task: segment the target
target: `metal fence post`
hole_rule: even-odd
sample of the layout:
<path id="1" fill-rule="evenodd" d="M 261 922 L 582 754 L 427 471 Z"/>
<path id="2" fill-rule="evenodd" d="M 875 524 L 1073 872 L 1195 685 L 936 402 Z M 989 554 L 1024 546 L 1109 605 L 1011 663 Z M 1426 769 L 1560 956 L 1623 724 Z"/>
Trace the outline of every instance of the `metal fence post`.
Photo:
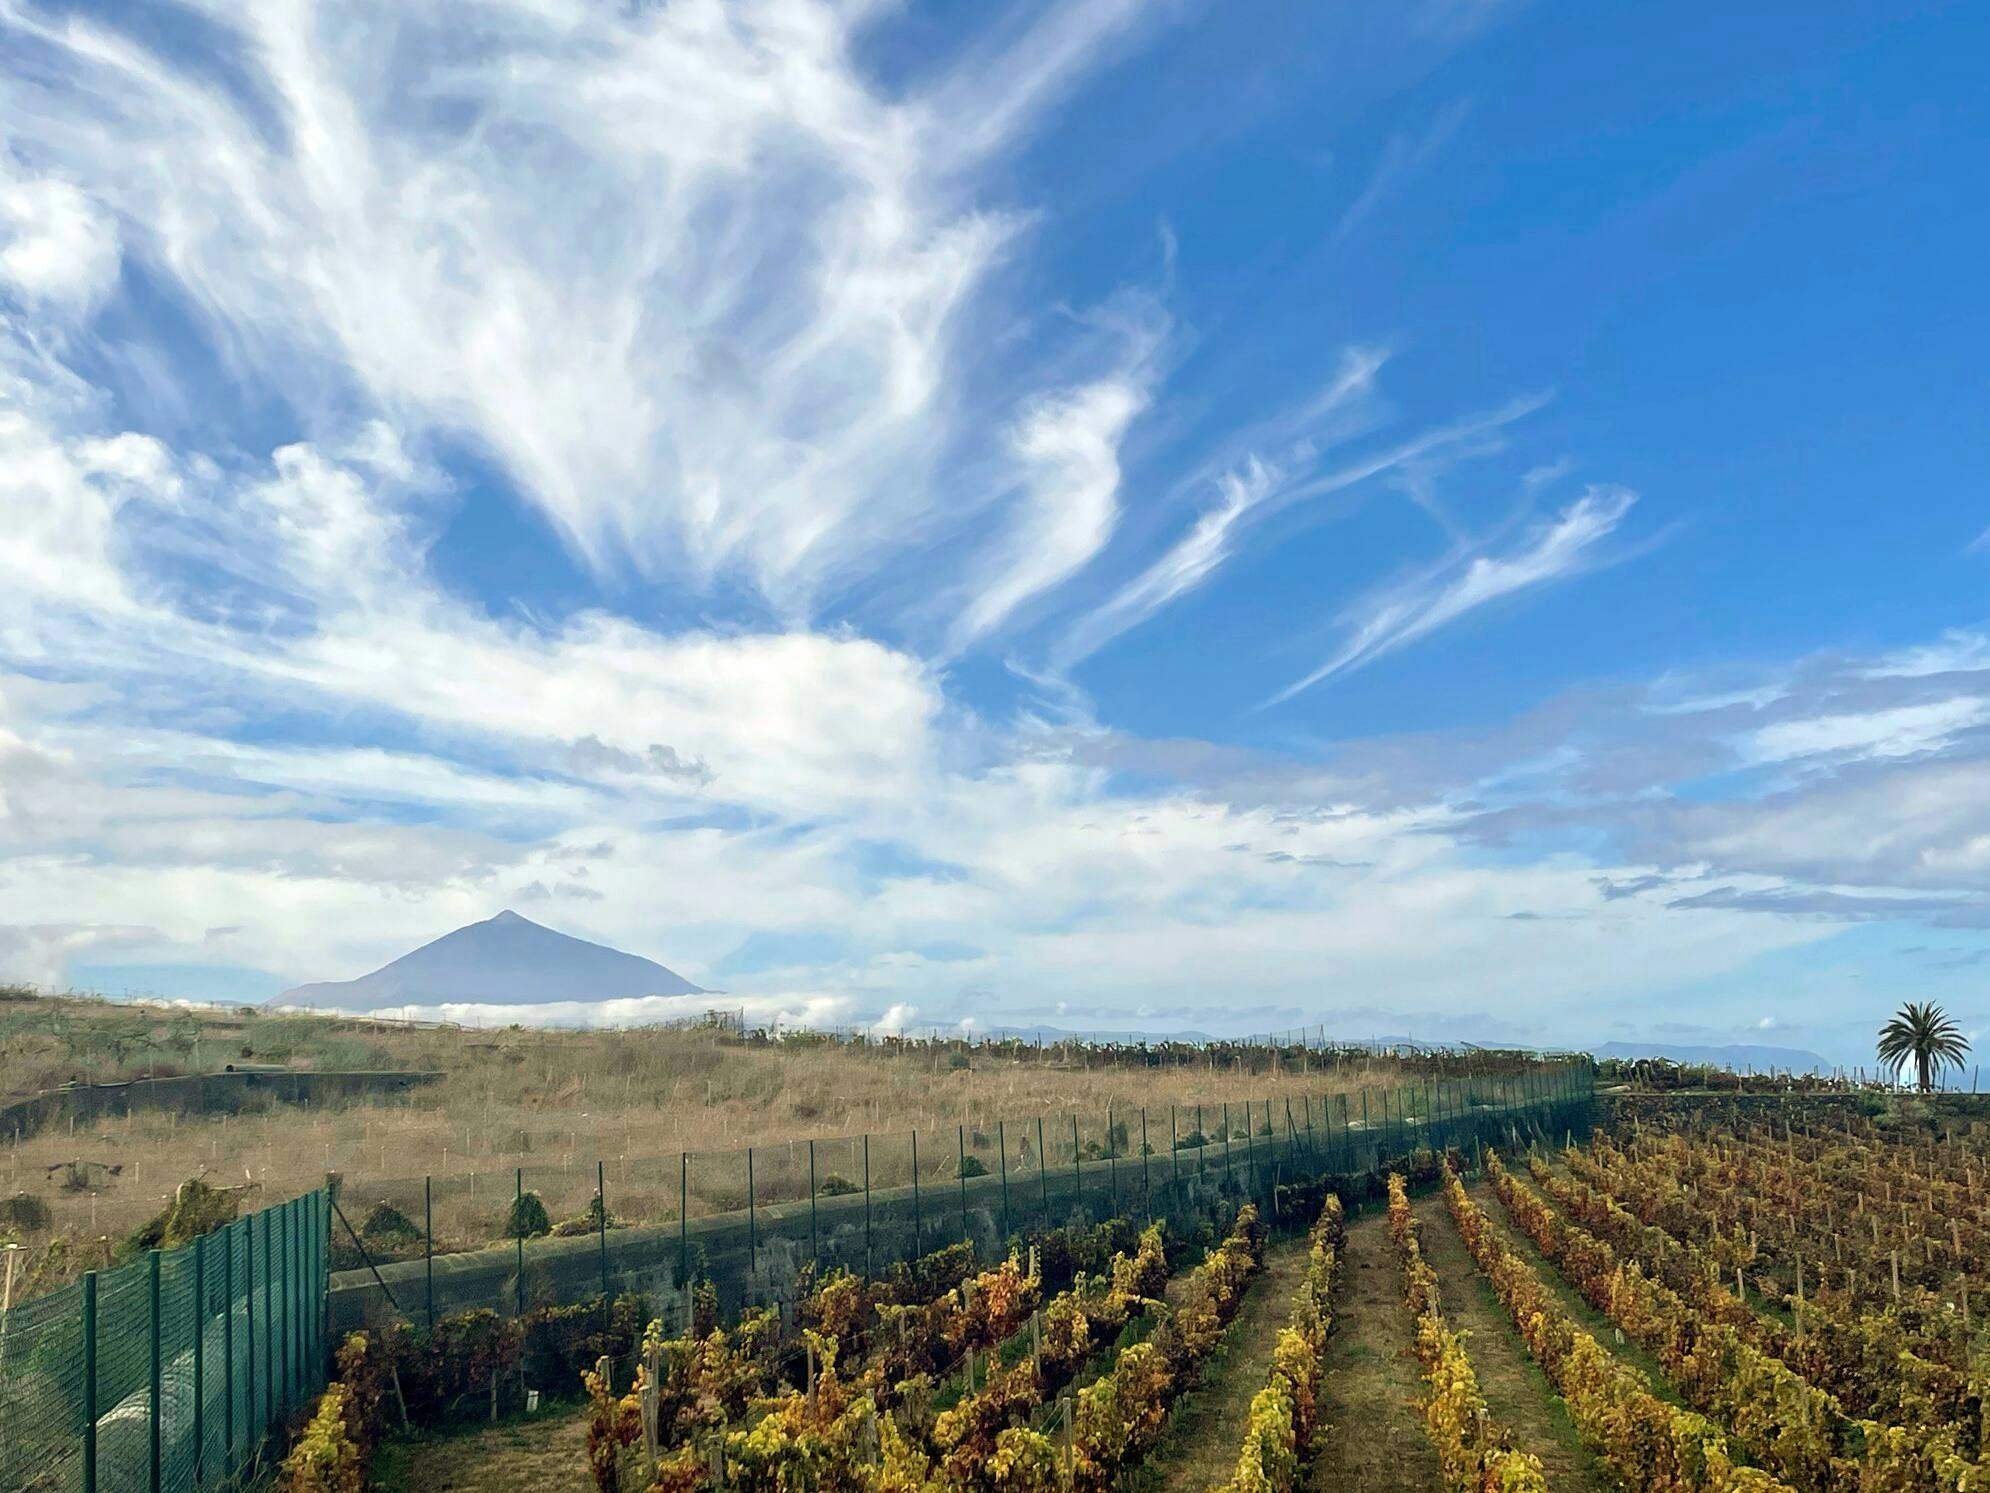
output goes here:
<path id="1" fill-rule="evenodd" d="M 872 1255 L 873 1245 L 872 1228 L 871 1169 L 869 1135 L 865 1132 L 863 1138 L 863 1161 L 865 1212 L 865 1241 L 866 1275 L 873 1274 Z"/>
<path id="2" fill-rule="evenodd" d="M 1074 1207 L 1082 1208 L 1082 1173 L 1080 1136 L 1078 1119 L 1075 1111 L 1072 1116 L 1072 1128 L 1074 1159 Z"/>
<path id="3" fill-rule="evenodd" d="M 265 1212 L 265 1291 L 269 1322 L 271 1391 L 270 1406 L 272 1421 L 280 1420 L 290 1407 L 288 1372 L 289 1326 L 287 1294 L 288 1276 L 285 1241 L 281 1236 L 282 1207 L 278 1204 Z"/>
<path id="4" fill-rule="evenodd" d="M 259 1423 L 257 1416 L 257 1384 L 255 1282 L 254 1214 L 244 1219 L 244 1256 L 245 1264 L 244 1309 L 245 1340 L 243 1389 L 244 1407 L 243 1437 L 244 1449 L 253 1443 Z"/>
<path id="5" fill-rule="evenodd" d="M 287 1406 L 294 1406 L 298 1402 L 302 1363 L 300 1287 L 302 1283 L 299 1259 L 301 1232 L 298 1226 L 296 1198 L 281 1206 L 283 1248 L 285 1269 L 285 1381 Z"/>
<path id="6" fill-rule="evenodd" d="M 427 1330 L 432 1336 L 435 1325 L 433 1281 L 433 1251 L 432 1177 L 425 1175 L 424 1182 L 425 1288 L 425 1315 Z"/>
<path id="7" fill-rule="evenodd" d="M 312 1205 L 311 1197 L 308 1193 L 294 1200 L 291 1207 L 296 1310 L 297 1321 L 295 1397 L 302 1400 L 312 1374 L 310 1352 L 313 1339 L 309 1295 L 310 1268 L 307 1223 Z"/>
<path id="8" fill-rule="evenodd" d="M 1178 1194 L 1180 1177 L 1178 1136 L 1177 1131 L 1177 1107 L 1171 1103 L 1169 1107 L 1170 1111 L 1170 1132 L 1172 1177 Z"/>
<path id="9" fill-rule="evenodd" d="M 83 1493 L 96 1493 L 97 1483 L 98 1379 L 97 1356 L 97 1272 L 85 1272 L 82 1283 L 84 1424 L 82 1482 Z"/>
<path id="10" fill-rule="evenodd" d="M 291 1296 L 293 1321 L 292 1340 L 292 1404 L 302 1399 L 307 1376 L 308 1325 L 305 1296 L 306 1274 L 305 1258 L 304 1215 L 307 1197 L 299 1196 L 286 1206 L 286 1227 L 290 1243 Z"/>
<path id="11" fill-rule="evenodd" d="M 148 1485 L 151 1493 L 162 1493 L 162 1404 L 161 1279 L 161 1251 L 153 1249 L 148 1252 L 149 1360 L 149 1398 L 148 1411 L 149 1435 Z"/>
<path id="12" fill-rule="evenodd" d="M 235 1425 L 234 1410 L 235 1388 L 234 1318 L 235 1298 L 233 1269 L 235 1225 L 232 1221 L 217 1234 L 223 1246 L 223 1324 L 222 1343 L 224 1363 L 223 1443 L 222 1472 L 224 1478 L 232 1471 L 235 1451 Z"/>
<path id="13" fill-rule="evenodd" d="M 1117 1215 L 1117 1191 L 1116 1142 L 1114 1133 L 1112 1112 L 1109 1104 L 1106 1110 L 1106 1128 L 1107 1156 L 1109 1167 L 1109 1194 L 1111 1202 L 1111 1213 Z"/>
<path id="14" fill-rule="evenodd" d="M 820 1261 L 817 1206 L 816 1143 L 813 1137 L 808 1141 L 809 1168 L 809 1191 L 811 1260 L 819 1267 Z"/>
<path id="15" fill-rule="evenodd" d="M 1252 1101 L 1245 1100 L 1243 1105 L 1245 1112 L 1245 1124 L 1247 1148 L 1247 1176 L 1254 1198 L 1262 1193 L 1262 1188 L 1254 1141 L 1255 1122 L 1252 1112 Z"/>
<path id="16" fill-rule="evenodd" d="M 917 1133 L 915 1128 L 911 1133 L 911 1150 L 913 1198 L 915 1206 L 915 1258 L 923 1255 L 923 1222 L 920 1196 Z"/>
<path id="17" fill-rule="evenodd" d="M 1038 1142 L 1038 1165 L 1040 1188 L 1040 1200 L 1043 1218 L 1043 1226 L 1048 1229 L 1051 1215 L 1048 1199 L 1047 1168 L 1047 1154 L 1044 1135 L 1043 1118 L 1039 1115 L 1036 1122 Z"/>
<path id="18" fill-rule="evenodd" d="M 522 1166 L 515 1169 L 515 1197 L 513 1215 L 513 1230 L 515 1237 L 516 1284 L 515 1289 L 515 1314 L 520 1320 L 525 1315 L 524 1236 L 522 1198 Z"/>
<path id="19" fill-rule="evenodd" d="M 998 1164 L 1001 1183 L 1002 1221 L 1002 1232 L 1005 1242 L 1011 1234 L 1007 1170 L 1005 1122 L 998 1119 Z"/>
<path id="20" fill-rule="evenodd" d="M 294 1365 L 296 1350 L 296 1316 L 294 1298 L 296 1275 L 291 1228 L 291 1209 L 287 1201 L 275 1206 L 277 1264 L 276 1279 L 280 1281 L 282 1338 L 278 1370 L 281 1407 L 287 1412 L 296 1405 Z"/>
<path id="21" fill-rule="evenodd" d="M 605 1193 L 605 1160 L 597 1159 L 598 1245 L 600 1276 L 603 1299 L 603 1339 L 604 1351 L 611 1351 L 609 1341 L 612 1328 L 612 1299 L 610 1295 L 606 1244 L 607 1212 Z"/>
<path id="22" fill-rule="evenodd" d="M 261 1434 L 279 1418 L 278 1369 L 277 1349 L 280 1330 L 280 1318 L 274 1269 L 273 1218 L 269 1209 L 260 1213 L 263 1223 L 263 1303 L 264 1389 L 263 1420 L 258 1429 Z"/>
<path id="23" fill-rule="evenodd" d="M 679 1275 L 681 1284 L 688 1290 L 690 1282 L 688 1271 L 688 1151 L 680 1151 L 680 1244 Z M 691 1331 L 687 1322 L 687 1334 Z"/>
<path id="24" fill-rule="evenodd" d="M 962 1123 L 957 1128 L 958 1166 L 957 1165 L 961 1223 L 963 1240 L 967 1241 L 971 1238 L 968 1223 L 967 1191 L 965 1165 L 965 1127 Z"/>
<path id="25" fill-rule="evenodd" d="M 1146 1109 L 1142 1107 L 1141 1112 L 1141 1147 L 1143 1210 L 1148 1222 L 1152 1223 L 1151 1184 L 1149 1160 L 1151 1153 L 1151 1147 L 1148 1141 L 1148 1122 Z"/>
<path id="26" fill-rule="evenodd" d="M 746 1150 L 749 1227 L 749 1277 L 757 1273 L 757 1210 L 755 1184 L 754 1148 L 749 1145 Z"/>
<path id="27" fill-rule="evenodd" d="M 197 1489 L 204 1480 L 205 1445 L 204 1424 L 204 1351 L 206 1310 L 205 1235 L 195 1237 L 193 1249 L 194 1275 L 193 1408 L 194 1459 L 193 1478 Z"/>

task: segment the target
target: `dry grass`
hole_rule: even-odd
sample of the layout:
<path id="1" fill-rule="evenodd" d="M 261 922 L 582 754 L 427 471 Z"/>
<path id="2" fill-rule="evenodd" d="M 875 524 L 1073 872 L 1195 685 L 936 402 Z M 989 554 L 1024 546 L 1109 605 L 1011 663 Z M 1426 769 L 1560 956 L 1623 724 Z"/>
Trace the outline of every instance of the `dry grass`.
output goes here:
<path id="1" fill-rule="evenodd" d="M 1104 1066 L 977 1053 L 963 1070 L 958 1049 L 917 1045 L 896 1054 L 823 1043 L 756 1044 L 705 1032 L 636 1032 L 407 1030 L 351 1020 L 138 1009 L 84 1001 L 0 1003 L 0 1086 L 17 1092 L 53 1073 L 105 1077 L 168 1067 L 211 1070 L 237 1058 L 312 1067 L 400 1067 L 443 1071 L 443 1080 L 387 1102 L 327 1110 L 286 1107 L 225 1117 L 140 1113 L 9 1142 L 0 1169 L 0 1195 L 26 1193 L 48 1203 L 55 1233 L 80 1241 L 119 1237 L 156 1212 L 182 1178 L 253 1187 L 257 1201 L 276 1201 L 340 1173 L 352 1213 L 389 1199 L 420 1222 L 423 1177 L 435 1178 L 436 1233 L 443 1246 L 471 1246 L 499 1236 L 518 1167 L 556 1220 L 583 1213 L 595 1188 L 595 1161 L 604 1161 L 612 1217 L 671 1221 L 679 1209 L 680 1153 L 687 1152 L 692 1215 L 745 1206 L 744 1147 L 755 1147 L 755 1195 L 764 1204 L 808 1195 L 808 1140 L 819 1137 L 816 1179 L 862 1180 L 862 1135 L 871 1133 L 871 1178 L 882 1187 L 910 1178 L 911 1132 L 918 1131 L 921 1179 L 954 1179 L 962 1146 L 989 1171 L 1036 1167 L 1039 1117 L 1050 1166 L 1071 1165 L 1074 1120 L 1082 1161 L 1139 1155 L 1143 1108 L 1154 1153 L 1170 1150 L 1170 1105 L 1181 1136 L 1197 1125 L 1220 1140 L 1226 1101 L 1235 1145 L 1247 1145 L 1240 1101 L 1257 1099 L 1252 1131 L 1321 1113 L 1323 1095 L 1403 1078 L 1395 1060 L 1199 1056 L 1180 1067 Z M 90 1057 L 64 1067 L 51 1049 L 59 1041 Z"/>
<path id="2" fill-rule="evenodd" d="M 383 1493 L 578 1493 L 593 1486 L 587 1467 L 585 1412 L 562 1405 L 533 1416 L 492 1425 L 449 1430 L 411 1439 L 386 1441 L 377 1452 L 370 1473 L 370 1484 Z"/>

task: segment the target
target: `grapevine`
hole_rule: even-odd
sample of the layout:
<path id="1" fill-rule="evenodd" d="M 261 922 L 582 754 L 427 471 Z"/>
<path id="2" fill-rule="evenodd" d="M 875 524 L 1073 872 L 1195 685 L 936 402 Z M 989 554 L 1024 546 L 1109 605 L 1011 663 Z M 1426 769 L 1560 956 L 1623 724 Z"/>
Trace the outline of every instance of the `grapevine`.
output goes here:
<path id="1" fill-rule="evenodd" d="M 1416 1324 L 1415 1348 L 1430 1390 L 1424 1406 L 1426 1423 L 1449 1489 L 1463 1493 L 1546 1493 L 1547 1485 L 1539 1458 L 1513 1447 L 1507 1429 L 1493 1422 L 1460 1336 L 1449 1328 L 1442 1314 L 1437 1274 L 1423 1258 L 1418 1231 L 1402 1176 L 1392 1173 L 1388 1178 L 1388 1224 L 1403 1267 L 1406 1301 Z"/>

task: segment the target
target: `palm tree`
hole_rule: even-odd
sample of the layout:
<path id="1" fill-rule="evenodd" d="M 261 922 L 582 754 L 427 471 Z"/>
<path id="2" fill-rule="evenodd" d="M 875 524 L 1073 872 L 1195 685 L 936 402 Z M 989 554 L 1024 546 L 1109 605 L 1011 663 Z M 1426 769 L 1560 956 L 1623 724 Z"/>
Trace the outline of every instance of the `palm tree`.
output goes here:
<path id="1" fill-rule="evenodd" d="M 1941 1008 L 1930 1003 L 1909 1002 L 1880 1030 L 1877 1054 L 1882 1065 L 1898 1070 L 1911 1058 L 1915 1064 L 1919 1090 L 1930 1092 L 1941 1069 L 1951 1065 L 1960 1069 L 1971 1046 L 1958 1027 Z"/>

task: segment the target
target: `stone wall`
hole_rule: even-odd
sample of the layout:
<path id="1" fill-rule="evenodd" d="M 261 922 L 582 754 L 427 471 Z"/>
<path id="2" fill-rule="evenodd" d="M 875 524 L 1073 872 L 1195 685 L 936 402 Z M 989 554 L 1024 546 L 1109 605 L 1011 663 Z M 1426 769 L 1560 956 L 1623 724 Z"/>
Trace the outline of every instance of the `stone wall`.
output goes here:
<path id="1" fill-rule="evenodd" d="M 124 1083 L 79 1085 L 48 1091 L 0 1109 L 0 1139 L 26 1137 L 47 1129 L 145 1110 L 195 1115 L 233 1113 L 268 1102 L 305 1103 L 323 1106 L 381 1099 L 439 1079 L 439 1073 L 388 1071 L 343 1072 L 249 1069 L 217 1073 L 132 1080 Z"/>

